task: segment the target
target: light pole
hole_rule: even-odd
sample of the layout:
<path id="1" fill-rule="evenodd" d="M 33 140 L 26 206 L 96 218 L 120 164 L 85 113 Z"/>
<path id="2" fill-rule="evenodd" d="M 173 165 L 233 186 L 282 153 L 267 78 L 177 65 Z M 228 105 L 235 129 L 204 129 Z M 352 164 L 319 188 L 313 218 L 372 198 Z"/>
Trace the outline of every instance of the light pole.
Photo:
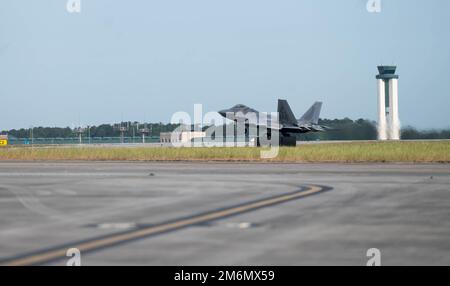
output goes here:
<path id="1" fill-rule="evenodd" d="M 88 124 L 87 128 L 88 138 L 88 144 L 91 144 L 90 127 Z"/>
<path id="2" fill-rule="evenodd" d="M 119 131 L 120 129 L 120 140 L 123 145 L 124 142 L 124 133 L 126 132 L 127 128 L 123 126 L 120 126 Z"/>
<path id="3" fill-rule="evenodd" d="M 144 124 L 144 128 L 139 129 L 139 131 L 142 135 L 142 142 L 144 145 L 145 141 L 145 135 L 148 134 L 149 134 L 149 130 Z"/>
<path id="4" fill-rule="evenodd" d="M 30 135 L 31 141 L 31 145 L 33 145 L 33 126 L 31 126 L 30 129 Z"/>

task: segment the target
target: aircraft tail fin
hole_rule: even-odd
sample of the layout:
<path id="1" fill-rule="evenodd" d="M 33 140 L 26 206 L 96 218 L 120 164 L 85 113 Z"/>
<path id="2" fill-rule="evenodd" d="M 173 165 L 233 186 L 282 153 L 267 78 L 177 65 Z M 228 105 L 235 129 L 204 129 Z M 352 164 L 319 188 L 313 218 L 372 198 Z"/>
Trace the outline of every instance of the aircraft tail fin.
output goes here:
<path id="1" fill-rule="evenodd" d="M 321 110 L 322 104 L 322 102 L 315 102 L 305 113 L 299 120 L 300 123 L 307 123 L 318 124 L 318 122 Z"/>
<path id="2" fill-rule="evenodd" d="M 297 121 L 287 101 L 285 100 L 279 99 L 278 101 L 278 105 L 279 121 L 281 124 L 292 125 L 297 125 Z"/>

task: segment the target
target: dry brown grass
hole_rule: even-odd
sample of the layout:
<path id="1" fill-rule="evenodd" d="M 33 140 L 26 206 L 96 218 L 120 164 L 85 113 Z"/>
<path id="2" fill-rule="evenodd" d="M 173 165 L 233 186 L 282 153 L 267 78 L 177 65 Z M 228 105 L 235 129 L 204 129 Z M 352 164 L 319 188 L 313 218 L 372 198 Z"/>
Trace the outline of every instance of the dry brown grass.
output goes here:
<path id="1" fill-rule="evenodd" d="M 260 153 L 262 149 L 249 147 L 235 148 L 216 147 L 210 148 L 157 148 L 135 147 L 131 148 L 117 147 L 109 147 L 105 148 L 76 146 L 72 147 L 12 147 L 0 148 L 0 160 L 19 160 L 23 161 L 44 160 L 48 161 L 63 160 L 104 161 L 263 161 L 286 162 L 450 162 L 450 141 L 400 141 L 398 142 L 362 142 L 319 144 L 306 144 L 295 147 L 280 147 L 278 156 L 272 159 L 261 159 Z"/>

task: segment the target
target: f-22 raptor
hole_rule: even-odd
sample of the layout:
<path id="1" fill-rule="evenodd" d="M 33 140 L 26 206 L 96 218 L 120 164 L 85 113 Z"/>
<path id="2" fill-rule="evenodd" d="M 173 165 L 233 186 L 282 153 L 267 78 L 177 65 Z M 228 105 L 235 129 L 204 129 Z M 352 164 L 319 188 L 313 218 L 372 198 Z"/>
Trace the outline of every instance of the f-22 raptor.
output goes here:
<path id="1" fill-rule="evenodd" d="M 315 102 L 303 115 L 300 119 L 296 119 L 287 101 L 279 98 L 278 103 L 278 121 L 275 125 L 270 123 L 271 120 L 269 115 L 268 123 L 264 122 L 253 123 L 249 121 L 249 114 L 253 115 L 259 118 L 261 113 L 254 109 L 242 104 L 238 104 L 228 109 L 221 110 L 217 113 L 226 118 L 238 122 L 245 122 L 245 133 L 248 134 L 248 129 L 251 124 L 255 124 L 258 129 L 258 136 L 259 134 L 259 127 L 262 126 L 267 129 L 267 137 L 269 138 L 274 131 L 279 133 L 280 145 L 295 146 L 296 142 L 294 134 L 301 133 L 327 131 L 328 127 L 318 124 L 322 103 L 323 102 Z"/>

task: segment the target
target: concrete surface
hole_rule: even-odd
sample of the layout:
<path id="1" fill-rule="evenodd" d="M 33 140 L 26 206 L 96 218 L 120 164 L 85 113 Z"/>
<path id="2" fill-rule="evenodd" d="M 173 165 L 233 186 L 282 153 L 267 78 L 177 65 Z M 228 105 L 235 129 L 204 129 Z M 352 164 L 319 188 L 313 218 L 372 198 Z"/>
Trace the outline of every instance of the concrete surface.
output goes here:
<path id="1" fill-rule="evenodd" d="M 365 265 L 367 248 L 379 248 L 383 265 L 450 265 L 450 165 L 368 164 L 271 164 L 249 163 L 181 163 L 81 162 L 0 162 L 0 262 L 63 245 L 68 247 L 79 241 L 151 226 L 163 222 L 295 191 L 302 186 L 321 185 L 333 188 L 326 192 L 262 208 L 249 212 L 107 247 L 81 254 L 82 265 L 304 265 Z M 53 265 L 65 265 L 66 259 L 49 262 Z"/>

